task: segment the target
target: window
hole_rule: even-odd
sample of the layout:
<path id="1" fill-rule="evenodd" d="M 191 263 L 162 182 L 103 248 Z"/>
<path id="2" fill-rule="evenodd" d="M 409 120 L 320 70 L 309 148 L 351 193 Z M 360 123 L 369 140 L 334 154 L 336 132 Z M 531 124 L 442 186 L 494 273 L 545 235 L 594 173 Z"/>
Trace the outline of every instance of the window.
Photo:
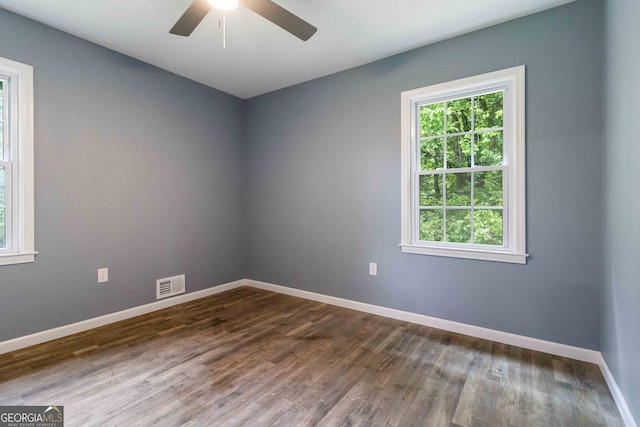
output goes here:
<path id="1" fill-rule="evenodd" d="M 430 255 L 519 263 L 526 264 L 525 186 L 524 66 L 508 69 L 409 91 L 402 93 L 402 230 L 401 246 L 403 252 Z"/>
<path id="2" fill-rule="evenodd" d="M 36 253 L 34 249 L 34 186 L 33 123 L 33 71 L 31 66 L 0 58 L 0 265 L 15 264 L 33 262 Z"/>

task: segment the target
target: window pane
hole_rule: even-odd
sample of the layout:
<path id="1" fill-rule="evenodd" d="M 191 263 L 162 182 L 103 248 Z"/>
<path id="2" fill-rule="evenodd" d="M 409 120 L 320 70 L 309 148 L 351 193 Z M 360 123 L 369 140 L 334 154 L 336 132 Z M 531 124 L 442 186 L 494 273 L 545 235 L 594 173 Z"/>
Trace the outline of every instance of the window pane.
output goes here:
<path id="1" fill-rule="evenodd" d="M 471 206 L 471 173 L 457 173 L 455 174 L 446 174 L 446 202 L 447 206 Z"/>
<path id="2" fill-rule="evenodd" d="M 503 206 L 503 190 L 502 171 L 492 171 L 488 172 L 478 172 L 474 173 L 474 206 Z"/>
<path id="3" fill-rule="evenodd" d="M 4 167 L 0 167 L 0 248 L 6 248 L 6 231 L 5 208 L 5 174 L 6 172 Z M 0 121 L 0 160 L 4 158 L 4 123 Z M 4 89 L 3 82 L 0 80 L 0 120 L 4 119 L 4 103 L 3 105 L 4 97 Z"/>
<path id="4" fill-rule="evenodd" d="M 447 133 L 467 132 L 471 131 L 471 97 L 463 99 L 452 101 L 446 103 L 447 117 Z"/>
<path id="5" fill-rule="evenodd" d="M 498 92 L 479 96 L 474 98 L 475 129 L 487 129 L 499 127 L 503 127 L 503 92 Z"/>
<path id="6" fill-rule="evenodd" d="M 463 135 L 461 136 L 447 137 L 447 168 L 462 168 L 471 166 L 471 135 Z"/>
<path id="7" fill-rule="evenodd" d="M 478 210 L 474 210 L 474 244 L 498 245 L 503 246 L 503 210 L 476 209 Z"/>
<path id="8" fill-rule="evenodd" d="M 475 135 L 474 160 L 476 166 L 495 166 L 503 164 L 503 131 L 492 131 L 490 132 L 480 132 Z"/>
<path id="9" fill-rule="evenodd" d="M 471 221 L 471 209 L 448 209 L 446 212 L 446 242 L 465 243 L 470 243 L 471 229 L 470 221 Z"/>
<path id="10" fill-rule="evenodd" d="M 443 209 L 430 209 L 428 210 L 420 210 L 420 240 L 431 241 L 443 241 Z"/>
<path id="11" fill-rule="evenodd" d="M 443 144 L 443 138 L 434 138 L 432 139 L 426 139 L 421 141 L 420 163 L 421 170 L 434 170 L 437 168 L 443 168 L 444 163 Z"/>
<path id="12" fill-rule="evenodd" d="M 4 106 L 3 104 L 4 100 L 3 91 L 4 87 L 2 81 L 0 81 L 0 159 L 4 159 L 4 124 L 1 120 L 5 119 L 4 118 L 4 109 L 3 111 Z"/>
<path id="13" fill-rule="evenodd" d="M 422 175 L 420 178 L 420 206 L 443 206 L 443 200 L 442 196 L 443 188 L 443 175 Z"/>
<path id="14" fill-rule="evenodd" d="M 439 136 L 444 134 L 444 103 L 437 104 L 433 104 L 420 107 L 421 136 Z"/>
<path id="15" fill-rule="evenodd" d="M 5 221 L 5 210 L 4 208 L 0 208 L 0 248 L 6 248 L 6 241 L 5 232 L 6 228 Z"/>
<path id="16" fill-rule="evenodd" d="M 2 166 L 0 166 L 0 207 L 4 207 L 5 205 L 5 168 Z"/>

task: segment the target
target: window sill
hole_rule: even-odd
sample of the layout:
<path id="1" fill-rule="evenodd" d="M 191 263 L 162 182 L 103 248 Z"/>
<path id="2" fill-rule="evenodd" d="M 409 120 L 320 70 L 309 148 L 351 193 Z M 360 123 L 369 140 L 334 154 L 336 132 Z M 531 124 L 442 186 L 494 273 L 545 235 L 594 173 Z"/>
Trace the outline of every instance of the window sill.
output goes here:
<path id="1" fill-rule="evenodd" d="M 20 253 L 10 253 L 0 254 L 0 265 L 8 265 L 28 263 L 33 263 L 35 260 L 35 255 L 39 252 L 24 252 Z"/>
<path id="2" fill-rule="evenodd" d="M 526 264 L 528 254 L 474 249 L 452 248 L 445 248 L 402 244 L 400 244 L 403 253 L 407 253 L 438 256 L 467 259 L 491 261 L 521 264 Z"/>

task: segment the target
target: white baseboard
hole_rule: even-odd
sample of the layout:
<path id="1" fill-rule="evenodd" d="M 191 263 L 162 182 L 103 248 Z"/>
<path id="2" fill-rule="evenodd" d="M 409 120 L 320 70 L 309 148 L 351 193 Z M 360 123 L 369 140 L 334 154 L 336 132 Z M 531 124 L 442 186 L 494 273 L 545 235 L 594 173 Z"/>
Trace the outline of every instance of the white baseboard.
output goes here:
<path id="1" fill-rule="evenodd" d="M 258 288 L 311 300 L 395 319 L 480 338 L 529 349 L 587 362 L 597 364 L 601 361 L 600 352 L 553 342 L 466 324 L 423 315 L 384 307 L 340 298 L 248 279 L 246 285 Z"/>
<path id="2" fill-rule="evenodd" d="M 77 333 L 159 310 L 212 295 L 240 287 L 246 285 L 246 280 L 242 279 L 237 281 L 208 288 L 203 290 L 177 296 L 124 310 L 52 329 L 21 337 L 5 341 L 0 343 L 0 354 L 6 353 Z"/>
<path id="3" fill-rule="evenodd" d="M 246 279 L 246 285 L 261 289 L 293 296 L 350 309 L 431 327 L 529 349 L 595 364 L 599 366 L 602 373 L 627 427 L 638 427 L 620 390 L 601 353 L 597 351 L 567 345 L 485 328 L 423 315 L 369 304 L 316 293 L 254 280 Z"/>
<path id="4" fill-rule="evenodd" d="M 316 293 L 254 280 L 246 279 L 245 284 L 252 287 L 302 298 L 377 315 L 480 338 L 582 361 L 597 364 L 603 375 L 627 427 L 638 427 L 620 390 L 601 353 L 597 351 L 567 345 L 485 328 L 423 315 L 369 304 Z"/>
<path id="5" fill-rule="evenodd" d="M 604 361 L 600 352 L 495 330 L 384 307 L 263 282 L 247 279 L 242 279 L 237 281 L 182 295 L 90 319 L 6 341 L 0 343 L 0 354 L 5 353 L 88 330 L 158 310 L 230 290 L 243 286 L 248 286 L 355 310 L 476 337 L 596 364 L 601 365 Z"/>
<path id="6" fill-rule="evenodd" d="M 248 286 L 346 308 L 395 319 L 489 340 L 582 361 L 597 364 L 600 368 L 625 423 L 627 427 L 638 427 L 618 386 L 601 353 L 596 351 L 485 328 L 404 311 L 384 307 L 268 283 L 249 279 L 242 279 L 237 281 L 182 295 L 94 318 L 6 341 L 0 343 L 0 354 L 20 349 L 141 315 L 244 286 Z"/>
<path id="7" fill-rule="evenodd" d="M 638 427 L 635 421 L 628 405 L 619 387 L 602 354 L 600 354 L 600 360 L 598 364 L 617 406 L 622 418 L 625 423 L 626 427 Z"/>

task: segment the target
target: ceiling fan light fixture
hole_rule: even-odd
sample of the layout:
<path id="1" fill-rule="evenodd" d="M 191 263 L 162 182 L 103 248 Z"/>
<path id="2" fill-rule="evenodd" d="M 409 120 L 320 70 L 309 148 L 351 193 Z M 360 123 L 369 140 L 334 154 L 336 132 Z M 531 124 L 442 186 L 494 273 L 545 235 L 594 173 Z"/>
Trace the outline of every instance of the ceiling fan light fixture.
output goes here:
<path id="1" fill-rule="evenodd" d="M 208 1 L 212 6 L 221 10 L 231 10 L 237 7 L 239 2 L 239 0 L 208 0 Z"/>
<path id="2" fill-rule="evenodd" d="M 316 33 L 317 28 L 270 0 L 242 0 L 242 5 L 278 26 L 303 41 L 307 41 L 310 37 Z M 235 8 L 239 4 L 239 0 L 192 0 L 191 4 L 169 31 L 171 34 L 188 37 L 211 10 L 212 6 L 219 9 L 219 27 L 220 21 L 224 22 L 225 11 Z"/>

